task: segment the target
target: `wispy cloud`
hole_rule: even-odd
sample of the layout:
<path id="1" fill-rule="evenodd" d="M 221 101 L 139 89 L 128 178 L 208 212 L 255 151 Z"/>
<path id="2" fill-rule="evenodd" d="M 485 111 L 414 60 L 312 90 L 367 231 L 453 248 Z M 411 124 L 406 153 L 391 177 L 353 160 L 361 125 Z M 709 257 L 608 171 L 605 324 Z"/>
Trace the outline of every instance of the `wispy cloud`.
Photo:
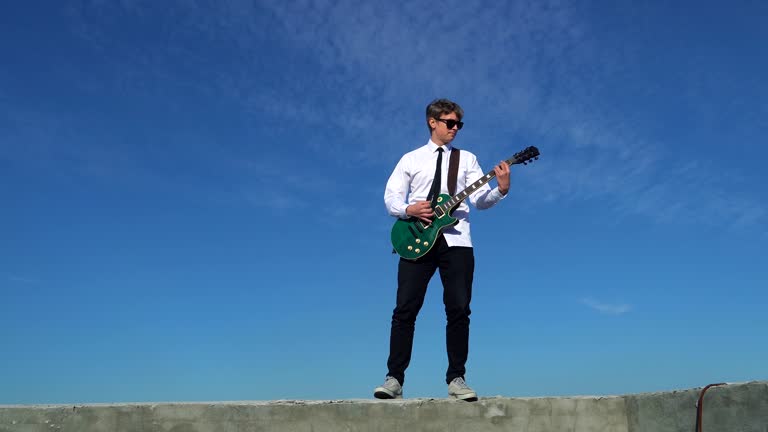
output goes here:
<path id="1" fill-rule="evenodd" d="M 25 284 L 35 284 L 40 282 L 40 280 L 34 278 L 18 276 L 14 275 L 9 275 L 7 278 L 8 281 L 13 282 Z"/>
<path id="2" fill-rule="evenodd" d="M 482 154 L 481 143 L 504 141 L 503 137 L 524 135 L 543 149 L 542 163 L 530 175 L 546 201 L 595 200 L 615 215 L 640 215 L 662 223 L 697 223 L 748 229 L 767 224 L 768 206 L 749 188 L 734 180 L 733 172 L 720 166 L 716 175 L 705 154 L 695 154 L 690 147 L 684 161 L 676 152 L 679 147 L 647 132 L 655 113 L 615 108 L 627 98 L 661 91 L 654 76 L 645 76 L 632 68 L 641 56 L 640 46 L 607 40 L 577 6 L 557 1 L 489 3 L 448 0 L 434 13 L 426 14 L 419 3 L 407 2 L 385 6 L 375 2 L 337 1 L 251 2 L 228 0 L 204 5 L 193 1 L 158 7 L 153 2 L 139 0 L 116 3 L 89 1 L 68 10 L 73 30 L 104 54 L 119 50 L 119 55 L 105 55 L 103 60 L 115 63 L 105 69 L 114 73 L 110 85 L 124 87 L 126 92 L 154 89 L 182 88 L 237 104 L 256 119 L 267 116 L 312 131 L 333 131 L 305 144 L 316 154 L 339 154 L 373 166 L 390 168 L 400 153 L 419 144 L 424 136 L 423 125 L 417 121 L 427 100 L 442 94 L 462 102 L 477 128 L 461 132 L 474 139 L 471 148 Z M 152 27 L 152 44 L 131 47 L 110 25 L 113 16 L 139 21 L 152 16 L 154 24 L 168 22 L 174 25 Z M 690 101 L 696 106 L 698 91 L 711 91 L 713 78 L 690 78 Z M 229 67 L 221 67 L 204 56 L 204 45 L 212 52 L 228 52 Z M 371 130 L 386 118 L 386 133 L 372 137 Z M 754 132 L 766 129 L 765 119 L 746 125 Z M 730 106 L 738 110 L 740 98 L 731 97 Z M 83 85 L 99 85 L 97 80 L 83 79 Z M 703 56 L 696 69 L 707 70 Z M 702 117 L 708 120 L 715 115 L 711 109 Z M 745 94 L 744 86 L 731 89 Z"/>
<path id="3" fill-rule="evenodd" d="M 581 302 L 592 309 L 604 314 L 615 315 L 621 315 L 626 313 L 631 310 L 631 306 L 627 304 L 613 304 L 605 303 L 595 300 L 591 298 L 583 298 Z"/>
<path id="4" fill-rule="evenodd" d="M 602 199 L 613 212 L 641 215 L 663 223 L 702 223 L 747 228 L 767 222 L 768 207 L 744 188 L 733 190 L 733 183 L 713 182 L 713 171 L 698 155 L 690 154 L 682 158 L 671 150 L 678 148 L 674 143 L 661 142 L 644 132 L 648 125 L 643 120 L 612 109 L 604 90 L 606 81 L 627 79 L 624 87 L 652 91 L 656 85 L 653 79 L 635 75 L 626 68 L 633 60 L 633 47 L 600 43 L 578 10 L 562 3 L 517 2 L 489 7 L 463 3 L 460 8 L 467 11 L 459 21 L 450 15 L 427 16 L 415 7 L 380 8 L 371 4 L 332 5 L 314 1 L 309 4 L 275 3 L 270 6 L 297 49 L 311 49 L 320 65 L 337 72 L 322 79 L 343 81 L 348 91 L 335 102 L 339 129 L 363 131 L 383 111 L 394 121 L 407 124 L 410 113 L 403 117 L 404 95 L 444 94 L 447 89 L 462 89 L 456 96 L 489 112 L 481 113 L 493 119 L 494 113 L 503 113 L 520 130 L 527 130 L 544 142 L 550 169 L 539 173 L 540 184 L 550 200 Z M 436 48 L 425 35 L 443 33 L 449 27 L 451 56 Z M 687 171 L 683 181 L 675 175 L 676 166 L 686 166 Z M 313 10 L 307 22 L 299 11 L 305 7 Z M 396 132 L 391 135 L 395 142 L 408 140 Z M 380 106 L 370 116 L 365 106 Z M 493 125 L 504 134 L 503 124 Z M 719 179 L 729 176 L 720 169 Z"/>

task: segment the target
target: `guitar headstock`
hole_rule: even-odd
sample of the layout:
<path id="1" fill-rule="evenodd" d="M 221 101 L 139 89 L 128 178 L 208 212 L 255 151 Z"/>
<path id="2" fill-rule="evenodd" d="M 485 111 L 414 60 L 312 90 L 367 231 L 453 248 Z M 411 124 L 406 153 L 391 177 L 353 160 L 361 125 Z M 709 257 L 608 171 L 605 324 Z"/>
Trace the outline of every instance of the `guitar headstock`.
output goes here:
<path id="1" fill-rule="evenodd" d="M 506 162 L 510 165 L 519 164 L 521 163 L 525 165 L 535 160 L 538 160 L 538 156 L 540 155 L 538 148 L 534 146 L 530 146 L 519 152 L 514 154 L 512 158 L 508 159 Z"/>

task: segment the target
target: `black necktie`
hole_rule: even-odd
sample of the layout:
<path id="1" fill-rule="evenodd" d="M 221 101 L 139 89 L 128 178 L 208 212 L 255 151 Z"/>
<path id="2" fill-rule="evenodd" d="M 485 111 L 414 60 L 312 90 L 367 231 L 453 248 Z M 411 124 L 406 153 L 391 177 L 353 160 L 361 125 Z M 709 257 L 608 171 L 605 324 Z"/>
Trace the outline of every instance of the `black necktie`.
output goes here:
<path id="1" fill-rule="evenodd" d="M 434 178 L 431 190 L 427 199 L 432 201 L 433 208 L 437 202 L 437 198 L 440 193 L 441 189 L 441 174 L 442 158 L 443 150 L 441 147 L 437 149 L 438 155 L 436 165 Z"/>

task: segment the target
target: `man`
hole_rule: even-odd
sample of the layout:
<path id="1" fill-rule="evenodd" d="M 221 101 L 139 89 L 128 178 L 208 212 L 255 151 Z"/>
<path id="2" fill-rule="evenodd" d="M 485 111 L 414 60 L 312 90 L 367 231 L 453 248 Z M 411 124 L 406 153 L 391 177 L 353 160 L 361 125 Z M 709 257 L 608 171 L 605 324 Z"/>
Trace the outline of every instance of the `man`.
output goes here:
<path id="1" fill-rule="evenodd" d="M 446 333 L 446 345 L 449 364 L 446 375 L 449 397 L 469 401 L 477 401 L 477 394 L 466 383 L 464 379 L 468 350 L 470 305 L 474 267 L 474 258 L 470 233 L 469 206 L 463 201 L 452 214 L 459 221 L 455 226 L 445 229 L 427 254 L 415 260 L 400 258 L 398 270 L 398 288 L 395 308 L 392 316 L 387 376 L 384 384 L 374 390 L 374 397 L 382 399 L 402 398 L 405 371 L 410 362 L 416 318 L 422 306 L 429 281 L 438 268 L 444 290 L 443 298 L 447 318 Z M 431 136 L 427 144 L 404 155 L 396 166 L 387 183 L 384 198 L 389 214 L 403 219 L 417 218 L 429 223 L 434 216 L 433 205 L 429 199 L 448 191 L 447 176 L 451 154 L 455 152 L 459 157 L 456 191 L 461 191 L 484 175 L 474 154 L 453 148 L 451 144 L 462 127 L 463 110 L 457 103 L 444 99 L 438 99 L 429 104 L 426 110 L 426 120 Z M 480 210 L 490 208 L 506 196 L 510 183 L 510 172 L 507 164 L 502 162 L 494 168 L 498 186 L 492 190 L 487 183 L 469 196 L 469 201 Z"/>

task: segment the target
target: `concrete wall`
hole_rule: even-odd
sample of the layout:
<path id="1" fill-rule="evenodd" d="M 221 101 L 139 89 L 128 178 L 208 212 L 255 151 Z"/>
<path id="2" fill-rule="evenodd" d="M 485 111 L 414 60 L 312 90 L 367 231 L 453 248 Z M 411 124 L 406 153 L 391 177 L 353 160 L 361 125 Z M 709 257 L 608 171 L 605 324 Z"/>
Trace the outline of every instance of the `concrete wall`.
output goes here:
<path id="1" fill-rule="evenodd" d="M 711 387 L 705 394 L 703 406 L 702 432 L 768 432 L 768 382 L 753 382 L 744 384 L 735 384 L 719 387 Z M 655 393 L 625 396 L 629 432 L 664 432 L 669 431 L 694 432 L 696 420 L 696 404 L 701 388 L 675 392 Z"/>
<path id="2" fill-rule="evenodd" d="M 700 388 L 683 391 L 607 397 L 516 398 L 481 398 L 478 402 L 470 403 L 440 399 L 417 399 L 397 401 L 358 400 L 340 401 L 298 401 L 146 404 L 26 406 L 0 406 L 0 432 L 229 432 L 288 431 L 292 432 L 355 431 L 459 431 L 474 432 L 493 431 L 538 432 L 550 431 L 581 432 L 695 432 L 696 404 Z M 768 382 L 754 382 L 712 388 L 705 394 L 703 431 L 752 432 L 768 432 Z"/>

